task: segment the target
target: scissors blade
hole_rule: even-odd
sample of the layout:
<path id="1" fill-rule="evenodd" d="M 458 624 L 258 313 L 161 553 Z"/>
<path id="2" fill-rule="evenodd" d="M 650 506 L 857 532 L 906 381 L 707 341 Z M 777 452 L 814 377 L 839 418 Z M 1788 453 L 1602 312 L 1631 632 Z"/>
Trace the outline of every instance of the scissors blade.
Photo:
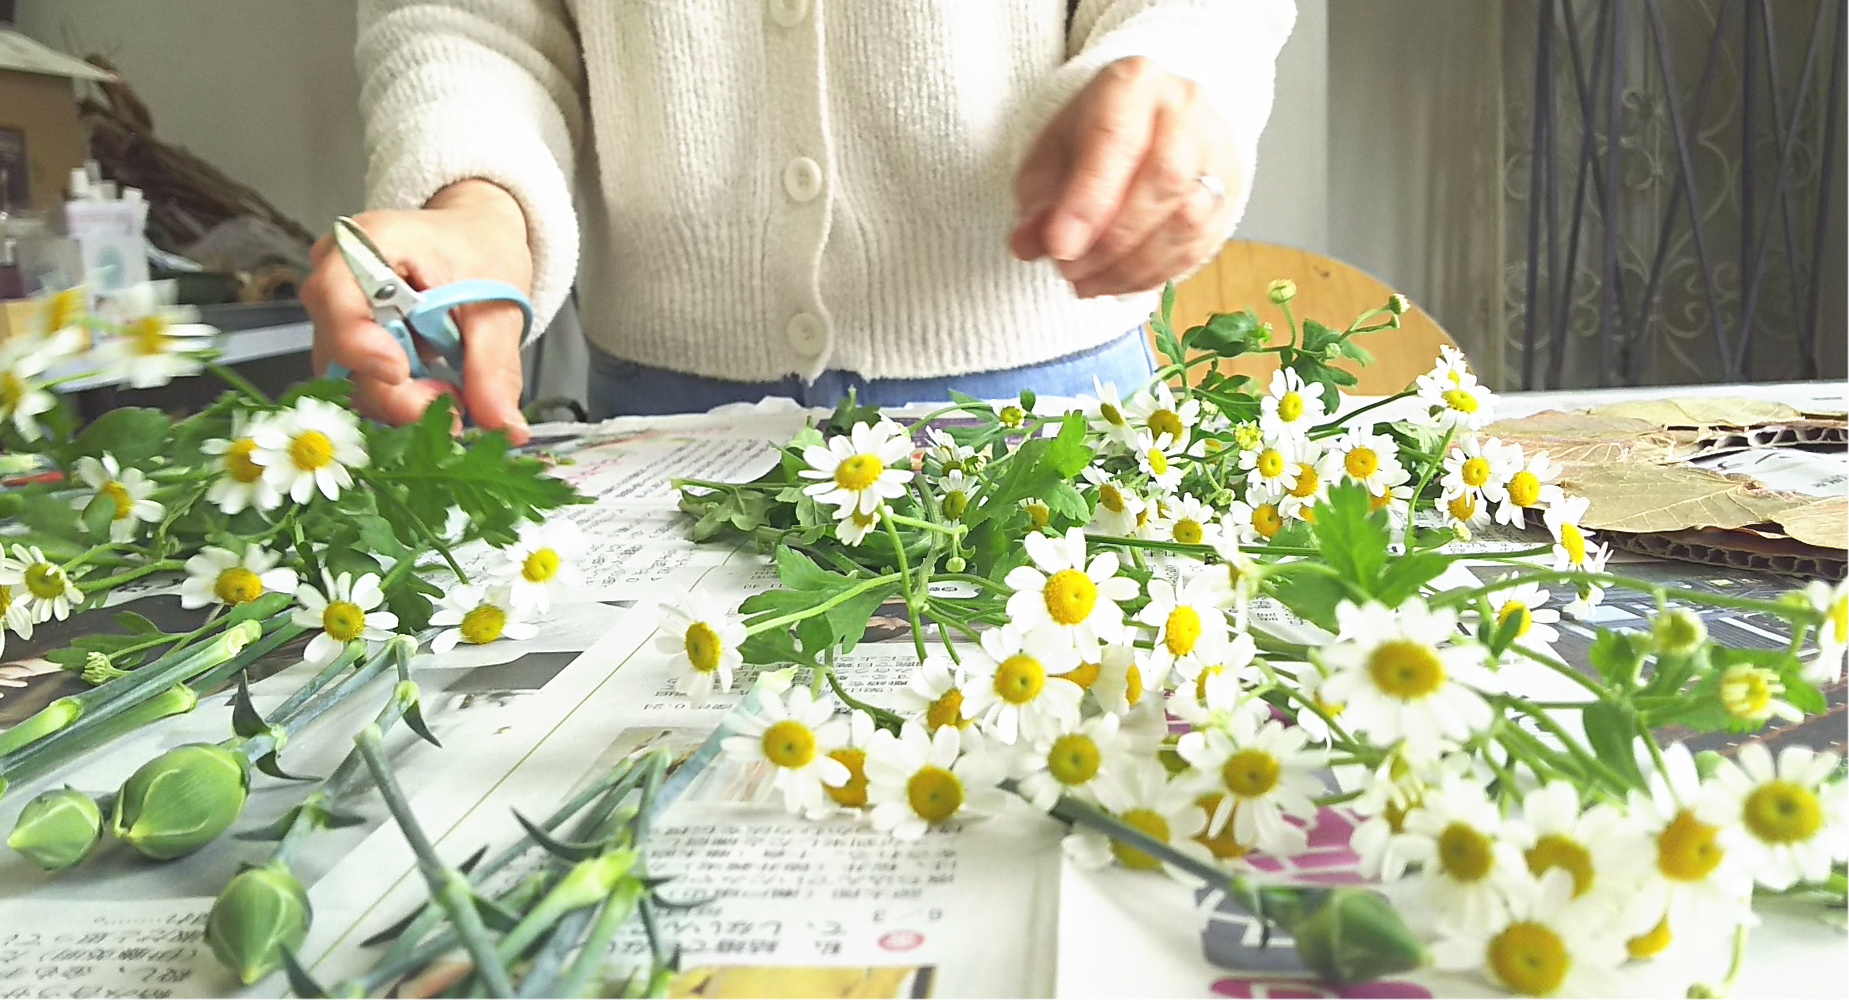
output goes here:
<path id="1" fill-rule="evenodd" d="M 416 291 L 392 269 L 376 246 L 359 226 L 351 218 L 341 217 L 336 220 L 333 234 L 336 247 L 367 297 L 376 316 L 386 310 L 393 311 L 400 318 L 409 313 L 416 300 Z"/>

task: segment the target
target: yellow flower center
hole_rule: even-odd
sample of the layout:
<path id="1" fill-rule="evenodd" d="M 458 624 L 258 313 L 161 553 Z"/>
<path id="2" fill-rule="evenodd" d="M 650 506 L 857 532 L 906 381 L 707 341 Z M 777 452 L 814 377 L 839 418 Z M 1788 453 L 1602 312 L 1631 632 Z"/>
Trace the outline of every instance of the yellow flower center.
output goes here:
<path id="1" fill-rule="evenodd" d="M 1301 394 L 1295 391 L 1290 391 L 1285 393 L 1279 398 L 1276 411 L 1280 420 L 1286 423 L 1293 423 L 1301 418 L 1305 408 L 1305 404 Z"/>
<path id="2" fill-rule="evenodd" d="M 1460 470 L 1460 478 L 1464 485 L 1473 488 L 1481 488 L 1488 482 L 1491 472 L 1491 466 L 1488 460 L 1479 456 L 1466 459 L 1462 464 Z"/>
<path id="3" fill-rule="evenodd" d="M 1743 663 L 1728 668 L 1723 672 L 1718 694 L 1723 710 L 1733 717 L 1748 721 L 1762 721 L 1770 716 L 1775 696 L 1784 693 L 1784 686 L 1775 672 Z"/>
<path id="4" fill-rule="evenodd" d="M 1280 762 L 1271 754 L 1255 748 L 1247 748 L 1234 753 L 1222 764 L 1221 777 L 1226 788 L 1236 797 L 1249 799 L 1260 797 L 1268 793 L 1277 785 L 1281 771 Z"/>
<path id="5" fill-rule="evenodd" d="M 1025 654 L 1015 654 L 998 665 L 992 683 L 995 694 L 1005 702 L 1018 706 L 1029 703 L 1041 693 L 1046 681 L 1045 669 L 1038 660 Z"/>
<path id="6" fill-rule="evenodd" d="M 1179 443 L 1185 430 L 1182 420 L 1174 410 L 1159 409 L 1150 414 L 1147 420 L 1147 426 L 1153 437 L 1167 435 Z"/>
<path id="7" fill-rule="evenodd" d="M 39 562 L 28 567 L 24 573 L 23 578 L 28 593 L 41 600 L 50 600 L 63 596 L 67 589 L 67 580 L 63 571 L 58 567 L 49 563 Z"/>
<path id="8" fill-rule="evenodd" d="M 505 610 L 491 603 L 483 603 L 465 614 L 460 624 L 459 629 L 463 640 L 472 644 L 486 644 L 499 639 L 503 634 L 507 619 Z"/>
<path id="9" fill-rule="evenodd" d="M 1682 809 L 1656 837 L 1658 869 L 1666 879 L 1678 882 L 1699 882 L 1713 872 L 1724 859 L 1725 850 L 1718 842 L 1719 828 L 1702 822 L 1696 818 L 1691 810 Z"/>
<path id="10" fill-rule="evenodd" d="M 1105 402 L 1100 404 L 1100 416 L 1107 423 L 1114 426 L 1124 426 L 1125 421 L 1120 410 L 1111 403 Z"/>
<path id="11" fill-rule="evenodd" d="M 1450 500 L 1447 505 L 1447 510 L 1452 519 L 1460 523 L 1467 522 L 1476 515 L 1478 504 L 1476 497 L 1472 494 L 1465 493 L 1457 496 Z"/>
<path id="12" fill-rule="evenodd" d="M 1307 499 L 1315 495 L 1320 485 L 1319 477 L 1313 468 L 1307 464 L 1299 463 L 1297 467 L 1298 473 L 1296 481 L 1289 491 L 1290 495 L 1298 499 Z"/>
<path id="13" fill-rule="evenodd" d="M 1581 896 L 1593 886 L 1595 871 L 1590 852 L 1577 841 L 1559 834 L 1548 834 L 1540 837 L 1524 854 L 1529 871 L 1538 878 L 1551 868 L 1562 868 L 1572 876 L 1574 897 Z"/>
<path id="14" fill-rule="evenodd" d="M 1465 414 L 1475 414 L 1479 408 L 1479 403 L 1474 395 L 1460 388 L 1454 388 L 1444 392 L 1442 398 L 1449 409 Z"/>
<path id="15" fill-rule="evenodd" d="M 1029 517 L 1030 526 L 1034 530 L 1039 530 L 1045 528 L 1050 520 L 1051 513 L 1050 509 L 1046 504 L 1035 501 L 1024 505 Z"/>
<path id="16" fill-rule="evenodd" d="M 215 580 L 213 590 L 219 601 L 227 605 L 238 605 L 254 600 L 262 594 L 263 586 L 258 575 L 250 570 L 239 566 L 233 566 L 220 572 Z"/>
<path id="17" fill-rule="evenodd" d="M 1167 616 L 1164 627 L 1164 645 L 1170 654 L 1177 657 L 1185 656 L 1193 652 L 1202 633 L 1203 627 L 1200 616 L 1194 608 L 1187 606 L 1177 606 Z"/>
<path id="18" fill-rule="evenodd" d="M 323 629 L 327 635 L 339 642 L 348 642 L 360 638 L 365 628 L 365 614 L 357 605 L 347 601 L 333 601 L 328 603 L 323 613 Z"/>
<path id="19" fill-rule="evenodd" d="M 1512 619 L 1516 620 L 1515 635 L 1518 639 L 1527 635 L 1533 624 L 1532 612 L 1524 603 L 1514 600 L 1509 600 L 1499 610 L 1497 616 L 1497 627 L 1502 628 Z"/>
<path id="20" fill-rule="evenodd" d="M 1234 835 L 1235 823 L 1229 818 L 1217 835 L 1207 836 L 1205 829 L 1193 839 L 1206 847 L 1216 859 L 1224 860 L 1237 859 L 1248 853 L 1250 847 L 1239 842 Z M 1226 796 L 1217 792 L 1201 796 L 1195 801 L 1210 820 Z M 1238 805 L 1234 804 L 1232 818 L 1236 818 Z"/>
<path id="21" fill-rule="evenodd" d="M 148 316 L 135 320 L 129 324 L 126 332 L 131 344 L 131 349 L 134 354 L 144 357 L 157 356 L 167 352 L 172 339 L 168 334 L 169 324 L 165 319 L 155 316 Z"/>
<path id="22" fill-rule="evenodd" d="M 1358 447 L 1347 453 L 1344 459 L 1344 469 L 1348 476 L 1357 480 L 1364 480 L 1375 473 L 1379 466 L 1379 458 L 1372 448 Z"/>
<path id="23" fill-rule="evenodd" d="M 1368 499 L 1370 511 L 1377 511 L 1387 507 L 1394 501 L 1394 496 L 1391 490 L 1385 490 L 1378 494 L 1370 493 Z"/>
<path id="24" fill-rule="evenodd" d="M 708 623 L 696 622 L 687 627 L 684 637 L 684 651 L 693 669 L 700 673 L 711 673 L 719 667 L 722 654 L 722 645 L 718 634 Z"/>
<path id="25" fill-rule="evenodd" d="M 17 409 L 23 401 L 29 388 L 24 380 L 13 371 L 0 371 L 0 406 L 9 412 Z"/>
<path id="26" fill-rule="evenodd" d="M 1837 598 L 1830 607 L 1827 613 L 1826 624 L 1831 640 L 1839 644 L 1849 644 L 1849 593 L 1844 596 Z"/>
<path id="27" fill-rule="evenodd" d="M 1633 960 L 1643 960 L 1653 957 L 1666 949 L 1673 940 L 1667 914 L 1652 929 L 1642 934 L 1628 939 L 1626 945 L 1628 956 Z"/>
<path id="28" fill-rule="evenodd" d="M 1097 587 L 1084 573 L 1074 569 L 1064 569 L 1053 574 L 1048 580 L 1043 591 L 1044 602 L 1050 617 L 1056 624 L 1072 626 L 1085 622 L 1091 614 L 1097 601 Z"/>
<path id="29" fill-rule="evenodd" d="M 252 458 L 257 446 L 256 442 L 249 438 L 241 438 L 231 443 L 224 455 L 225 470 L 232 480 L 241 484 L 250 484 L 260 479 L 263 473 L 263 467 Z"/>
<path id="30" fill-rule="evenodd" d="M 43 326 L 41 333 L 48 336 L 78 323 L 83 314 L 84 306 L 81 289 L 70 289 L 53 294 L 46 300 L 41 314 Z"/>
<path id="31" fill-rule="evenodd" d="M 1512 477 L 1507 487 L 1509 500 L 1519 507 L 1531 507 L 1538 503 L 1542 484 L 1535 474 L 1523 469 Z"/>
<path id="32" fill-rule="evenodd" d="M 12 603 L 12 592 L 10 587 L 4 584 L 0 584 L 0 617 L 3 617 L 9 609 Z"/>
<path id="33" fill-rule="evenodd" d="M 1123 496 L 1119 488 L 1113 483 L 1107 482 L 1100 485 L 1099 489 L 1100 501 L 1101 506 L 1115 514 L 1122 514 L 1126 508 Z"/>
<path id="34" fill-rule="evenodd" d="M 1407 701 L 1420 699 L 1436 693 L 1445 683 L 1446 673 L 1436 650 L 1428 645 L 1404 639 L 1394 639 L 1382 643 L 1370 654 L 1367 666 L 1370 676 L 1377 688 L 1389 696 Z"/>
<path id="35" fill-rule="evenodd" d="M 1255 469 L 1264 479 L 1274 479 L 1280 476 L 1285 469 L 1286 461 L 1283 455 L 1275 449 L 1267 449 L 1260 453 L 1255 462 Z"/>
<path id="36" fill-rule="evenodd" d="M 1493 845 L 1489 837 L 1466 823 L 1452 821 L 1437 837 L 1437 853 L 1440 866 L 1447 876 L 1459 882 L 1477 882 L 1488 876 L 1493 867 L 1494 857 Z"/>
<path id="37" fill-rule="evenodd" d="M 959 688 L 951 687 L 929 705 L 925 714 L 927 729 L 933 732 L 946 725 L 951 725 L 961 728 L 969 723 L 962 715 L 963 694 Z"/>
<path id="38" fill-rule="evenodd" d="M 1063 676 L 1067 680 L 1072 682 L 1083 690 L 1089 690 L 1098 679 L 1101 673 L 1101 663 L 1081 663 Z M 4 605 L 0 605 L 2 611 Z"/>
<path id="39" fill-rule="evenodd" d="M 1134 707 L 1138 704 L 1145 691 L 1145 687 L 1139 667 L 1133 663 L 1126 667 L 1124 696 L 1126 704 L 1130 707 Z"/>
<path id="40" fill-rule="evenodd" d="M 1152 810 L 1138 808 L 1129 810 L 1117 817 L 1123 824 L 1165 844 L 1169 838 L 1169 827 L 1165 818 Z M 1113 841 L 1111 847 L 1115 859 L 1126 868 L 1142 870 L 1160 869 L 1161 862 L 1151 855 L 1117 841 Z"/>
<path id="41" fill-rule="evenodd" d="M 1587 541 L 1581 529 L 1576 524 L 1562 523 L 1559 529 L 1559 541 L 1568 556 L 1569 564 L 1576 567 L 1584 565 L 1587 555 Z"/>
<path id="42" fill-rule="evenodd" d="M 867 804 L 868 779 L 865 773 L 866 752 L 861 748 L 845 747 L 830 752 L 828 756 L 844 765 L 850 774 L 848 780 L 839 787 L 824 786 L 825 793 L 837 804 L 846 808 L 861 808 Z"/>
<path id="43" fill-rule="evenodd" d="M 1071 733 L 1061 737 L 1054 742 L 1047 754 L 1048 772 L 1060 783 L 1067 786 L 1081 785 L 1090 780 L 1097 774 L 1101 763 L 1101 753 L 1095 741 L 1089 736 L 1082 733 Z"/>
<path id="44" fill-rule="evenodd" d="M 1193 693 L 1195 700 L 1202 703 L 1206 701 L 1208 687 L 1212 680 L 1224 673 L 1224 666 L 1217 664 L 1203 666 L 1195 678 Z"/>
<path id="45" fill-rule="evenodd" d="M 1263 538 L 1268 540 L 1272 538 L 1282 529 L 1284 521 L 1275 504 L 1267 503 L 1254 508 L 1252 516 L 1252 524 L 1255 531 Z"/>
<path id="46" fill-rule="evenodd" d="M 98 494 L 110 501 L 114 509 L 112 519 L 118 520 L 128 517 L 132 509 L 133 501 L 127 489 L 121 482 L 111 480 L 98 488 Z"/>
<path id="47" fill-rule="evenodd" d="M 925 765 L 912 775 L 907 784 L 907 800 L 913 812 L 928 823 L 939 823 L 953 816 L 962 807 L 964 791 L 960 780 L 950 771 L 935 765 Z"/>
<path id="48" fill-rule="evenodd" d="M 1009 405 L 1000 409 L 997 414 L 998 420 L 1004 427 L 1015 428 L 1021 426 L 1025 419 L 1025 411 L 1019 406 Z"/>
<path id="49" fill-rule="evenodd" d="M 794 769 L 808 766 L 816 757 L 816 747 L 813 733 L 806 725 L 793 720 L 782 720 L 768 727 L 762 735 L 760 741 L 763 754 L 770 763 L 779 767 Z"/>
<path id="50" fill-rule="evenodd" d="M 1810 840 L 1822 826 L 1822 809 L 1818 796 L 1812 791 L 1794 782 L 1774 779 L 1761 785 L 1748 795 L 1743 805 L 1742 819 L 1748 831 L 1761 841 L 1772 844 L 1798 843 Z"/>
<path id="51" fill-rule="evenodd" d="M 1161 449 L 1153 447 L 1146 452 L 1146 461 L 1150 472 L 1154 475 L 1159 476 L 1166 475 L 1169 470 L 1169 464 L 1166 456 Z"/>
<path id="52" fill-rule="evenodd" d="M 561 560 L 557 552 L 549 547 L 536 549 L 522 560 L 521 575 L 526 582 L 534 584 L 545 584 L 552 580 L 560 568 Z"/>
<path id="53" fill-rule="evenodd" d="M 309 429 L 296 435 L 290 440 L 289 451 L 290 460 L 298 470 L 305 472 L 314 472 L 327 466 L 332 463 L 334 449 L 331 441 L 325 433 Z"/>
<path id="54" fill-rule="evenodd" d="M 860 453 L 847 458 L 838 465 L 834 477 L 836 483 L 840 488 L 852 492 L 864 491 L 875 484 L 884 470 L 884 464 L 877 456 L 867 453 Z"/>
<path id="55" fill-rule="evenodd" d="M 1571 966 L 1571 958 L 1559 936 L 1544 924 L 1527 921 L 1513 922 L 1492 939 L 1488 947 L 1488 964 L 1498 979 L 1515 992 L 1536 996 L 1545 996 L 1555 991 L 1565 979 Z"/>

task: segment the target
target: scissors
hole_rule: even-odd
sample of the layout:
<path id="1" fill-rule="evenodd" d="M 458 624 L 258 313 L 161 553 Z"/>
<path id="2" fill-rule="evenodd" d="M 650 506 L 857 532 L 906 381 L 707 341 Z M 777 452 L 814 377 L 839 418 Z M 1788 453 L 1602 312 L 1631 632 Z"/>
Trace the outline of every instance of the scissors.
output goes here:
<path id="1" fill-rule="evenodd" d="M 433 378 L 460 388 L 464 348 L 461 335 L 450 315 L 453 309 L 482 302 L 510 302 L 519 308 L 523 316 L 522 343 L 533 324 L 532 306 L 526 295 L 511 285 L 486 279 L 467 279 L 420 291 L 415 289 L 388 264 L 380 250 L 350 217 L 337 218 L 333 233 L 335 245 L 371 306 L 374 320 L 394 337 L 408 360 L 412 379 Z M 351 370 L 332 362 L 327 369 L 328 377 L 347 377 Z M 416 343 L 421 340 L 437 357 L 427 364 Z"/>

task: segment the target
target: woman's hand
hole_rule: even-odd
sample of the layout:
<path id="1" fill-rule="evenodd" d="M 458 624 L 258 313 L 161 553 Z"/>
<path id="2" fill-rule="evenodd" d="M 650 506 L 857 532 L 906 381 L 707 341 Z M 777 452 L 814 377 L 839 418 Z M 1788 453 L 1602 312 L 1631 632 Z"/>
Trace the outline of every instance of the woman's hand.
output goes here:
<path id="1" fill-rule="evenodd" d="M 533 275 L 523 212 L 509 192 L 487 181 L 467 180 L 442 189 L 420 210 L 370 212 L 354 218 L 398 273 L 419 290 L 469 278 L 492 279 L 529 291 Z M 391 334 L 373 321 L 371 307 L 328 236 L 314 246 L 314 270 L 302 287 L 302 299 L 314 325 L 313 364 L 319 374 L 332 361 L 351 369 L 356 407 L 369 416 L 395 425 L 415 421 L 439 393 L 455 393 L 449 385 L 433 379 L 411 380 L 409 363 Z M 457 311 L 454 317 L 464 343 L 460 407 L 479 427 L 505 430 L 514 444 L 524 443 L 529 433 L 518 408 L 523 384 L 520 357 L 522 317 L 516 306 L 505 302 L 476 304 Z"/>
<path id="2" fill-rule="evenodd" d="M 1145 291 L 1195 270 L 1217 253 L 1230 228 L 1231 196 L 1213 187 L 1236 182 L 1233 136 L 1225 121 L 1205 103 L 1194 82 L 1174 75 L 1141 58 L 1128 58 L 1108 65 L 1045 126 L 1027 154 L 1015 181 L 1018 221 L 1009 243 L 1016 256 L 1028 262 L 1050 255 L 1081 298 Z"/>

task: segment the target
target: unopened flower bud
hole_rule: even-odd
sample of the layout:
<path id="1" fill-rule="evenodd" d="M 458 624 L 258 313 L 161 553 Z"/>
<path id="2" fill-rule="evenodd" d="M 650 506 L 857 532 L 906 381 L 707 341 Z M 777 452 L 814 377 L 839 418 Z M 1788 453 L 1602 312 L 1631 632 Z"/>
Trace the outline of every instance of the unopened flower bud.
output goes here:
<path id="1" fill-rule="evenodd" d="M 203 936 L 220 962 L 236 974 L 244 985 L 249 985 L 282 967 L 282 949 L 294 951 L 303 943 L 313 917 L 306 891 L 285 865 L 268 865 L 246 869 L 235 876 L 219 895 L 208 916 Z"/>
<path id="2" fill-rule="evenodd" d="M 968 499 L 967 494 L 960 490 L 955 490 L 945 494 L 942 501 L 942 509 L 945 517 L 954 520 L 961 518 L 967 509 Z"/>
<path id="3" fill-rule="evenodd" d="M 90 796 L 70 787 L 46 791 L 27 803 L 21 812 L 7 841 L 8 846 L 47 871 L 58 871 L 74 866 L 86 858 L 100 840 L 103 821 L 101 808 Z"/>
<path id="4" fill-rule="evenodd" d="M 1659 654 L 1671 656 L 1686 656 L 1692 653 L 1707 640 L 1706 626 L 1698 616 L 1685 610 L 1672 608 L 1658 615 L 1652 622 L 1651 631 L 1654 645 Z"/>
<path id="5" fill-rule="evenodd" d="M 1400 293 L 1392 293 L 1389 298 L 1386 305 L 1387 311 L 1396 316 L 1404 315 L 1410 307 L 1408 299 Z"/>
<path id="6" fill-rule="evenodd" d="M 93 650 L 86 655 L 81 671 L 81 677 L 85 684 L 97 686 L 117 678 L 126 676 L 128 672 L 115 666 L 108 655 Z"/>
<path id="7" fill-rule="evenodd" d="M 1419 968 L 1427 963 L 1429 956 L 1425 945 L 1408 930 L 1401 918 L 1384 896 L 1364 889 L 1340 888 L 1331 891 L 1315 910 L 1289 928 L 1305 966 L 1321 978 L 1334 983 L 1363 983 Z"/>
<path id="8" fill-rule="evenodd" d="M 1281 278 L 1271 281 L 1267 289 L 1267 298 L 1271 303 L 1281 305 L 1293 299 L 1297 293 L 1297 287 L 1293 279 Z"/>
<path id="9" fill-rule="evenodd" d="M 998 412 L 998 420 L 1004 427 L 1017 428 L 1021 426 L 1025 419 L 1025 411 L 1019 406 L 1009 405 L 1001 408 Z"/>
<path id="10" fill-rule="evenodd" d="M 1028 501 L 1023 505 L 1028 514 L 1031 528 L 1036 531 L 1043 529 L 1049 524 L 1051 513 L 1050 508 L 1044 503 L 1037 501 Z"/>
<path id="11" fill-rule="evenodd" d="M 962 556 L 951 556 L 945 560 L 944 566 L 947 572 L 956 573 L 963 573 L 967 567 L 967 562 Z"/>
<path id="12" fill-rule="evenodd" d="M 111 832 L 146 856 L 165 861 L 191 853 L 222 834 L 239 816 L 248 795 L 249 777 L 243 758 L 213 744 L 188 744 L 168 751 L 143 764 L 123 785 L 116 804 Z"/>

